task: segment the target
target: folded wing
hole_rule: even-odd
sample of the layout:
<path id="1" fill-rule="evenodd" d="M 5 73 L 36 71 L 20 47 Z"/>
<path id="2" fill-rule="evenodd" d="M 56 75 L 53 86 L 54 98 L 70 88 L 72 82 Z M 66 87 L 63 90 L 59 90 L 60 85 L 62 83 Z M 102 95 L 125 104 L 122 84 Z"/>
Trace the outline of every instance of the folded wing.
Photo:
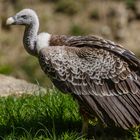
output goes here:
<path id="1" fill-rule="evenodd" d="M 140 63 L 133 53 L 124 49 L 118 45 L 116 45 L 112 42 L 91 36 L 91 38 L 84 38 L 80 37 L 76 39 L 70 37 L 67 41 L 68 46 L 54 46 L 40 51 L 40 63 L 44 72 L 48 74 L 53 82 L 61 91 L 71 93 L 79 101 L 80 105 L 84 106 L 86 111 L 90 114 L 94 114 L 106 125 L 110 126 L 112 124 L 126 129 L 130 127 L 134 126 L 140 123 L 140 74 L 139 69 Z"/>

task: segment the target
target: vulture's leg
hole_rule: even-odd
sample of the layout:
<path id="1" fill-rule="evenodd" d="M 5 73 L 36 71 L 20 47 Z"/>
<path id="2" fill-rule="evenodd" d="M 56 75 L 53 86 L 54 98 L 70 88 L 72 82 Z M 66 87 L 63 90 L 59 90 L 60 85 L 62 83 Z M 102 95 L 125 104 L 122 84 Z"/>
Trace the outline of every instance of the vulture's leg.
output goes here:
<path id="1" fill-rule="evenodd" d="M 89 128 L 88 130 L 89 122 L 89 117 L 84 108 L 83 109 L 81 105 L 80 107 L 80 111 L 82 118 L 82 126 L 81 135 L 83 136 L 87 136 L 85 137 L 90 139 L 91 136 L 89 130 L 88 132 Z M 92 134 L 92 139 L 95 140 L 95 137 L 93 136 L 96 136 L 96 129 Z M 97 121 L 97 117 L 96 119 L 93 115 L 93 120 L 96 121 Z M 95 125 L 95 124 L 94 123 L 94 125 Z"/>
<path id="2" fill-rule="evenodd" d="M 89 121 L 88 117 L 84 114 L 82 114 L 82 132 L 81 130 L 82 135 L 87 135 L 88 133 L 88 125 Z"/>
<path id="3" fill-rule="evenodd" d="M 87 135 L 88 133 L 88 126 L 89 120 L 87 114 L 85 113 L 85 109 L 81 106 L 80 105 L 80 110 L 79 110 L 82 117 L 82 127 L 81 134 L 83 135 Z"/>

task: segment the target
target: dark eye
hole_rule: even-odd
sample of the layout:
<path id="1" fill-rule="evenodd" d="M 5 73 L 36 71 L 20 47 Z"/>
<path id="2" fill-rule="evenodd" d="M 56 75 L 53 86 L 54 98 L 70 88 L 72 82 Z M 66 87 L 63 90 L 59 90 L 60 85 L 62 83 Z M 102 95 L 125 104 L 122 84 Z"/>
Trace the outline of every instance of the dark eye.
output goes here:
<path id="1" fill-rule="evenodd" d="M 28 17 L 25 15 L 20 16 L 25 19 Z"/>

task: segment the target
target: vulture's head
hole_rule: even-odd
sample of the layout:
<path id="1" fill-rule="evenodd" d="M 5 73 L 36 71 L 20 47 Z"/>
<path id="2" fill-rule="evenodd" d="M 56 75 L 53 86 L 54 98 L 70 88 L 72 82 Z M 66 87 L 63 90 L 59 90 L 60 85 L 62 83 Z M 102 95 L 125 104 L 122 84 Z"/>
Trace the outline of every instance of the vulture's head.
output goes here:
<path id="1" fill-rule="evenodd" d="M 8 18 L 6 22 L 7 25 L 23 25 L 28 26 L 29 25 L 36 24 L 38 22 L 38 18 L 35 12 L 36 11 L 34 11 L 30 9 L 24 9 L 22 10 L 15 15 L 11 17 Z"/>

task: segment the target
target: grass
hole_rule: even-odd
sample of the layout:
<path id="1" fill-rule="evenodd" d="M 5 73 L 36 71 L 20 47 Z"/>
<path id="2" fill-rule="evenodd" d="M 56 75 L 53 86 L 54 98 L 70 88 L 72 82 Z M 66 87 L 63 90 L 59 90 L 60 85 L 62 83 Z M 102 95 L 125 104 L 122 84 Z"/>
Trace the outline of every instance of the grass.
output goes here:
<path id="1" fill-rule="evenodd" d="M 1 138 L 8 140 L 13 139 L 23 140 L 26 139 L 30 140 L 33 139 L 39 139 L 37 140 L 45 139 L 49 140 L 51 139 L 55 140 L 56 139 L 63 139 L 70 140 L 78 138 L 78 133 L 76 133 L 80 127 L 80 117 L 78 113 L 77 105 L 73 103 L 73 101 L 68 95 L 64 96 L 56 91 L 53 91 L 53 95 L 51 90 L 48 95 L 41 95 L 27 96 L 27 95 L 20 97 L 16 97 L 12 96 L 7 98 L 1 98 L 0 101 L 0 134 Z"/>
<path id="2" fill-rule="evenodd" d="M 93 9 L 90 13 L 89 18 L 95 20 L 99 20 L 100 18 L 99 11 L 97 9 Z"/>
<path id="3" fill-rule="evenodd" d="M 12 71 L 12 67 L 9 65 L 1 65 L 0 70 L 0 74 L 10 74 Z"/>
<path id="4" fill-rule="evenodd" d="M 77 36 L 80 35 L 86 35 L 87 33 L 87 29 L 82 28 L 80 25 L 74 24 L 70 27 L 69 34 Z"/>
<path id="5" fill-rule="evenodd" d="M 125 0 L 126 6 L 128 8 L 134 10 L 136 10 L 136 4 L 135 6 L 136 2 L 135 4 L 136 0 Z"/>
<path id="6" fill-rule="evenodd" d="M 77 12 L 78 14 L 79 8 L 79 3 L 74 0 L 68 0 L 70 1 L 63 0 L 59 0 L 56 5 L 56 7 L 55 11 L 58 12 L 66 14 L 70 16 L 72 16 L 76 14 Z"/>
<path id="7" fill-rule="evenodd" d="M 24 95 L 20 97 L 11 96 L 9 97 L 1 97 L 0 100 L 0 139 L 9 140 L 86 140 L 86 138 L 82 137 L 79 135 L 81 127 L 81 118 L 78 112 L 78 106 L 69 95 L 65 95 L 56 90 L 50 90 L 47 94 L 41 93 L 38 95 Z M 99 130 L 96 134 L 97 136 L 97 140 L 129 140 L 133 139 L 135 140 L 139 140 L 139 135 L 138 130 L 135 130 L 127 132 L 117 130 L 118 132 L 114 129 L 114 133 L 112 129 L 104 129 L 100 127 L 99 126 L 100 131 L 101 129 L 105 132 L 100 132 Z M 93 132 L 93 130 L 94 126 L 90 125 L 90 131 Z"/>

